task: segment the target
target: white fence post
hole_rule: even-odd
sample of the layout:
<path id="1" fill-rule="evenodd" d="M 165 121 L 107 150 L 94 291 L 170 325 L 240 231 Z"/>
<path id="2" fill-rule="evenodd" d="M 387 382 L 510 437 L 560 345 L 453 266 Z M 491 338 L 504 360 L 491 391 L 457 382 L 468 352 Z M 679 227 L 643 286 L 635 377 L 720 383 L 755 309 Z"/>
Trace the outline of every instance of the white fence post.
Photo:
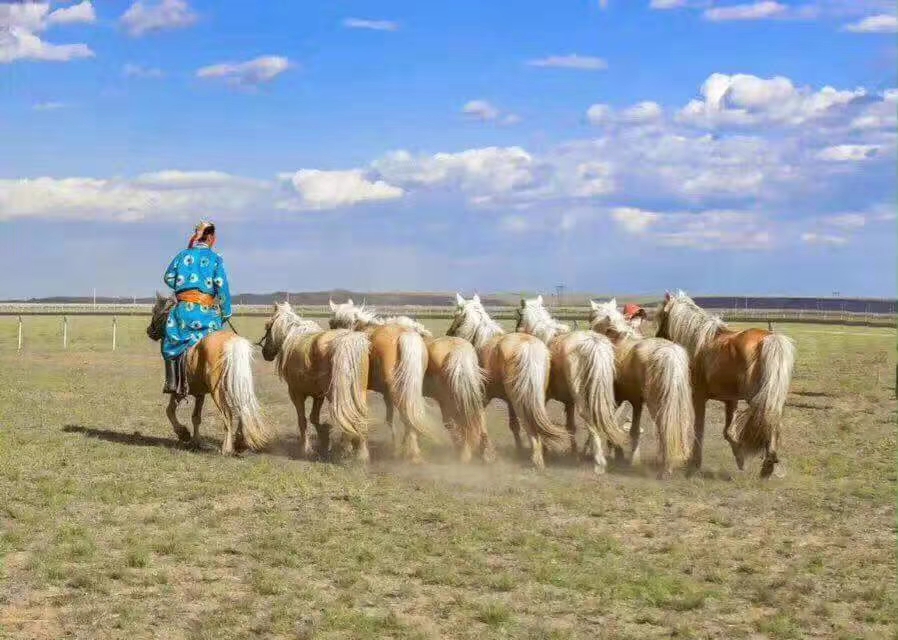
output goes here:
<path id="1" fill-rule="evenodd" d="M 22 315 L 18 316 L 17 341 L 17 352 L 21 352 L 22 348 L 23 338 L 23 326 Z"/>
<path id="2" fill-rule="evenodd" d="M 117 317 L 113 315 L 112 326 L 112 351 L 116 350 L 117 326 Z"/>
<path id="3" fill-rule="evenodd" d="M 67 327 L 68 323 L 67 320 L 67 316 L 63 316 L 63 348 L 67 350 Z"/>

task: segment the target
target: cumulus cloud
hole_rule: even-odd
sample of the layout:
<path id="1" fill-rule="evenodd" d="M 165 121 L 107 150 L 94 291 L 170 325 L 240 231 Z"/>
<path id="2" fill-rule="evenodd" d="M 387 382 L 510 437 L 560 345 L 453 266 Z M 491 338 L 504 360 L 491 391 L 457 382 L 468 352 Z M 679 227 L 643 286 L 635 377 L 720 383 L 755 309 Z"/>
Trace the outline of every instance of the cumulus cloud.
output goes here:
<path id="1" fill-rule="evenodd" d="M 879 152 L 879 147 L 875 145 L 847 144 L 828 146 L 820 151 L 815 155 L 819 159 L 828 162 L 860 162 L 874 157 Z"/>
<path id="2" fill-rule="evenodd" d="M 502 124 L 510 125 L 519 123 L 521 119 L 519 116 L 513 113 L 503 111 L 488 101 L 481 99 L 475 99 L 467 102 L 462 108 L 462 113 L 471 118 L 482 121 L 496 121 Z"/>
<path id="3" fill-rule="evenodd" d="M 196 23 L 198 17 L 186 0 L 159 0 L 158 2 L 137 0 L 126 11 L 121 17 L 120 22 L 131 36 L 137 37 L 152 33 L 168 30 L 187 28 Z"/>
<path id="4" fill-rule="evenodd" d="M 643 101 L 632 106 L 624 110 L 621 115 L 622 119 L 627 122 L 634 124 L 654 122 L 661 118 L 663 114 L 663 109 L 658 103 L 650 101 Z"/>
<path id="5" fill-rule="evenodd" d="M 746 74 L 729 75 L 716 73 L 707 78 L 701 88 L 702 99 L 691 100 L 679 113 L 677 118 L 684 123 L 702 127 L 733 126 L 753 126 L 766 124 L 799 125 L 812 120 L 821 120 L 838 115 L 842 111 L 867 99 L 868 95 L 864 89 L 840 90 L 827 86 L 817 91 L 797 87 L 786 77 L 763 78 Z"/>
<path id="6" fill-rule="evenodd" d="M 231 62 L 221 63 L 200 68 L 196 73 L 197 77 L 205 79 L 220 79 L 236 86 L 252 87 L 269 82 L 289 69 L 291 65 L 286 57 L 269 55 L 256 58 L 245 62 L 235 63 Z"/>
<path id="7" fill-rule="evenodd" d="M 199 211 L 215 211 L 217 216 L 224 217 L 241 215 L 252 209 L 268 188 L 266 184 L 216 172 L 192 172 L 170 171 L 139 176 L 135 179 L 105 179 L 85 177 L 57 178 L 44 177 L 14 180 L 0 180 L 0 220 L 31 217 L 32 218 L 130 222 L 142 220 L 177 219 L 192 218 Z"/>
<path id="8" fill-rule="evenodd" d="M 894 33 L 898 32 L 898 16 L 891 14 L 881 14 L 864 18 L 856 22 L 845 25 L 844 30 L 849 32 L 858 33 Z"/>
<path id="9" fill-rule="evenodd" d="M 341 208 L 368 202 L 388 201 L 401 198 L 405 193 L 402 188 L 389 184 L 382 180 L 370 179 L 364 170 L 329 171 L 302 169 L 291 175 L 281 177 L 288 179 L 296 196 L 278 203 L 280 208 L 288 210 L 321 210 Z"/>
<path id="10" fill-rule="evenodd" d="M 530 60 L 526 63 L 528 66 L 544 68 L 561 68 L 591 71 L 595 71 L 607 69 L 608 65 L 606 60 L 602 58 L 593 56 L 584 56 L 576 54 L 571 54 L 567 55 L 560 55 Z"/>
<path id="11" fill-rule="evenodd" d="M 781 3 L 770 0 L 763 0 L 758 2 L 710 8 L 706 10 L 703 15 L 706 20 L 720 22 L 725 21 L 754 20 L 765 19 L 781 15 L 786 11 L 787 7 Z"/>
<path id="12" fill-rule="evenodd" d="M 608 104 L 592 104 L 587 110 L 586 116 L 589 122 L 594 125 L 602 125 L 610 123 L 613 117 L 613 110 Z"/>
<path id="13" fill-rule="evenodd" d="M 343 27 L 354 29 L 363 29 L 381 31 L 396 31 L 400 28 L 397 22 L 385 20 L 376 20 L 352 18 L 348 18 L 343 21 Z"/>
<path id="14" fill-rule="evenodd" d="M 661 9 L 663 10 L 668 9 L 681 8 L 688 5 L 688 0 L 651 0 L 650 5 L 650 9 Z"/>
<path id="15" fill-rule="evenodd" d="M 42 34 L 51 27 L 76 23 L 90 23 L 96 21 L 92 2 L 86 1 L 70 7 L 61 8 L 51 12 L 49 3 L 0 3 L 0 64 L 23 60 L 61 62 L 94 57 L 94 52 L 85 44 L 53 44 L 43 39 Z"/>
<path id="16" fill-rule="evenodd" d="M 845 213 L 824 218 L 823 222 L 830 225 L 842 228 L 859 228 L 865 226 L 867 219 L 866 215 L 859 213 Z"/>
<path id="17" fill-rule="evenodd" d="M 612 218 L 625 230 L 629 233 L 639 235 L 644 233 L 648 230 L 649 226 L 656 222 L 661 218 L 661 214 L 632 207 L 616 207 L 611 212 Z"/>

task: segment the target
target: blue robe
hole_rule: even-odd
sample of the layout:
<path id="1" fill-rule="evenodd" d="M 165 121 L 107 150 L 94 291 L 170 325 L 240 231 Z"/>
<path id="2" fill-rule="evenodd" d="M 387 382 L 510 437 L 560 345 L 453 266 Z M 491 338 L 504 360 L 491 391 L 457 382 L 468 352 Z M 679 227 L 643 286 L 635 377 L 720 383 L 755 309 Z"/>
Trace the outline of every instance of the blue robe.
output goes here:
<path id="1" fill-rule="evenodd" d="M 232 312 L 228 279 L 221 256 L 201 243 L 193 248 L 181 251 L 172 261 L 166 270 L 163 279 L 166 285 L 178 293 L 193 289 L 217 297 L 219 307 L 209 307 L 189 302 L 179 302 L 170 312 L 162 345 L 162 354 L 165 359 L 176 358 L 209 334 L 221 329 Z"/>

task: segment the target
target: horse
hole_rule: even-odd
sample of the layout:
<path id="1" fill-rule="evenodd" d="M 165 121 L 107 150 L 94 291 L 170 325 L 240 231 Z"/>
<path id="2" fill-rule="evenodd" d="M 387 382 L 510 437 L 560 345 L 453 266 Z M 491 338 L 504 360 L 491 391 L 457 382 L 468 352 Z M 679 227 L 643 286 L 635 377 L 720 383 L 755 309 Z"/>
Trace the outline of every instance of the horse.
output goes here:
<path id="1" fill-rule="evenodd" d="M 516 330 L 536 337 L 548 346 L 551 358 L 548 398 L 561 402 L 565 406 L 566 427 L 570 437 L 570 455 L 576 458 L 576 413 L 585 421 L 589 434 L 595 473 L 604 473 L 606 465 L 600 433 L 615 447 L 624 447 L 629 439 L 615 419 L 614 381 L 615 377 L 615 355 L 611 343 L 605 336 L 586 330 L 572 331 L 570 327 L 553 319 L 544 305 L 541 295 L 533 299 L 522 299 L 520 306 L 516 311 Z"/>
<path id="2" fill-rule="evenodd" d="M 682 346 L 662 338 L 643 336 L 617 308 L 616 298 L 605 302 L 590 301 L 589 323 L 593 330 L 608 337 L 614 346 L 616 357 L 615 393 L 618 402 L 629 401 L 633 410 L 631 428 L 631 459 L 635 459 L 638 451 L 642 409 L 646 405 L 655 425 L 661 460 L 660 477 L 669 477 L 675 467 L 685 463 L 690 453 L 694 437 L 694 416 L 690 378 L 690 362 L 688 354 Z"/>
<path id="3" fill-rule="evenodd" d="M 192 438 L 187 428 L 178 421 L 176 412 L 179 399 L 171 395 L 166 414 L 179 440 L 198 446 L 203 407 L 206 395 L 210 393 L 223 419 L 226 435 L 221 447 L 222 455 L 235 455 L 235 439 L 238 447 L 244 444 L 257 451 L 263 449 L 275 433 L 263 418 L 254 389 L 252 367 L 254 352 L 253 345 L 246 339 L 231 331 L 220 330 L 209 334 L 187 351 L 186 360 L 189 394 L 195 398 L 192 420 L 193 431 Z M 166 298 L 157 293 L 146 335 L 152 340 L 157 342 L 163 338 L 169 313 L 178 302 L 174 296 Z"/>
<path id="4" fill-rule="evenodd" d="M 485 405 L 495 398 L 505 400 L 509 409 L 509 426 L 519 453 L 523 448 L 520 432 L 522 422 L 531 442 L 531 463 L 538 469 L 544 469 L 543 446 L 560 451 L 570 439 L 567 431 L 553 423 L 546 410 L 546 397 L 549 386 L 550 364 L 551 360 L 548 348 L 543 342 L 531 335 L 520 333 L 508 333 L 488 315 L 476 293 L 470 301 L 456 293 L 456 309 L 447 335 L 463 338 L 471 343 L 477 351 L 480 365 L 485 373 Z"/>
<path id="5" fill-rule="evenodd" d="M 430 432 L 427 426 L 423 390 L 424 376 L 428 366 L 428 352 L 422 336 L 416 329 L 398 324 L 371 325 L 362 331 L 370 338 L 370 372 L 367 389 L 382 394 L 386 408 L 386 421 L 391 430 L 395 454 L 399 457 L 405 457 L 415 464 L 423 462 L 418 442 L 418 436 L 429 436 Z M 405 427 L 404 435 L 400 443 L 393 422 L 397 410 Z M 331 320 L 331 328 L 336 328 Z"/>
<path id="6" fill-rule="evenodd" d="M 706 402 L 710 400 L 722 401 L 725 406 L 724 436 L 730 446 L 739 469 L 743 470 L 746 456 L 764 452 L 760 477 L 769 478 L 779 460 L 777 451 L 784 408 L 791 383 L 795 357 L 795 343 L 785 335 L 761 329 L 732 330 L 719 317 L 708 314 L 681 290 L 672 294 L 668 291 L 657 312 L 658 336 L 672 340 L 684 346 L 690 355 L 692 370 L 693 403 L 695 414 L 695 441 L 690 462 L 691 471 L 696 471 L 701 468 Z M 734 420 L 738 400 L 746 400 L 749 406 Z"/>
<path id="7" fill-rule="evenodd" d="M 312 452 L 307 435 L 307 423 L 305 415 L 305 401 L 310 395 L 313 399 L 311 421 L 318 433 L 319 455 L 324 458 L 330 449 L 330 426 L 321 423 L 320 414 L 324 399 L 328 399 L 331 419 L 348 439 L 347 444 L 355 448 L 355 458 L 362 463 L 369 460 L 367 424 L 368 410 L 366 391 L 368 385 L 370 340 L 366 334 L 347 330 L 325 330 L 315 321 L 302 319 L 287 302 L 275 304 L 273 314 L 265 324 L 265 333 L 261 341 L 263 359 L 270 362 L 274 360 L 279 377 L 287 383 L 289 394 L 296 410 L 300 437 L 300 455 L 311 458 Z"/>
<path id="8" fill-rule="evenodd" d="M 332 314 L 329 326 L 362 330 L 387 324 L 397 324 L 417 331 L 423 337 L 428 353 L 428 362 L 423 385 L 424 395 L 437 401 L 445 427 L 457 442 L 461 462 L 469 462 L 473 451 L 477 447 L 485 463 L 494 460 L 494 451 L 487 432 L 483 399 L 484 389 L 484 380 L 475 349 L 470 343 L 460 338 L 447 336 L 436 337 L 422 324 L 406 316 L 378 316 L 374 310 L 363 305 L 355 305 L 350 298 L 346 303 L 339 304 L 329 301 Z"/>

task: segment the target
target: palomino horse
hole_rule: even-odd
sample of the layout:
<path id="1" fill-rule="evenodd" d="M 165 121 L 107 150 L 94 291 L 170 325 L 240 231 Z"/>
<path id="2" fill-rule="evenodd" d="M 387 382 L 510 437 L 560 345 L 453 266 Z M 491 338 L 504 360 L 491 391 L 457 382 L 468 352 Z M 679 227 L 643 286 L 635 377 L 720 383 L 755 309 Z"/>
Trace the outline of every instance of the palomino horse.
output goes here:
<path id="1" fill-rule="evenodd" d="M 636 457 L 639 444 L 641 413 L 645 404 L 655 424 L 661 459 L 661 476 L 670 476 L 674 467 L 685 462 L 692 446 L 694 417 L 688 354 L 682 346 L 661 338 L 644 338 L 618 310 L 615 298 L 601 304 L 590 300 L 591 309 L 589 321 L 593 330 L 608 337 L 614 345 L 617 365 L 615 391 L 618 402 L 628 401 L 633 409 L 631 429 L 632 450 L 631 459 Z"/>
<path id="2" fill-rule="evenodd" d="M 614 394 L 615 358 L 613 347 L 607 338 L 591 331 L 571 331 L 570 327 L 554 320 L 544 306 L 541 295 L 534 299 L 521 299 L 521 307 L 516 311 L 517 330 L 535 336 L 548 346 L 551 357 L 548 397 L 562 403 L 565 407 L 566 427 L 570 435 L 570 450 L 572 457 L 576 457 L 576 412 L 586 421 L 595 473 L 604 473 L 606 465 L 599 434 L 604 435 L 614 447 L 622 447 L 629 443 L 627 435 L 615 420 L 615 398 Z"/>
<path id="3" fill-rule="evenodd" d="M 290 397 L 296 409 L 300 436 L 300 454 L 311 458 L 311 446 L 308 439 L 305 403 L 307 397 L 313 397 L 311 420 L 318 434 L 320 456 L 325 457 L 330 449 L 330 426 L 320 422 L 320 412 L 325 397 L 329 402 L 330 417 L 355 449 L 356 459 L 365 463 L 369 458 L 367 421 L 368 409 L 366 392 L 368 384 L 370 339 L 363 333 L 345 330 L 324 330 L 317 322 L 302 319 L 287 302 L 275 304 L 273 315 L 266 323 L 262 346 L 262 354 L 266 361 L 276 360 L 276 371 L 287 384 Z"/>
<path id="4" fill-rule="evenodd" d="M 329 303 L 333 313 L 330 323 L 331 328 L 340 327 L 361 330 L 386 324 L 398 324 L 415 330 L 422 335 L 428 350 L 428 363 L 424 381 L 423 392 L 425 396 L 436 400 L 439 405 L 444 425 L 458 443 L 461 459 L 464 463 L 470 460 L 473 449 L 478 448 L 484 461 L 491 461 L 495 455 L 486 430 L 483 396 L 484 392 L 483 373 L 479 366 L 476 350 L 468 341 L 456 337 L 446 336 L 434 338 L 424 325 L 406 316 L 396 316 L 382 317 L 363 305 L 356 306 L 350 298 L 345 304 Z"/>
<path id="5" fill-rule="evenodd" d="M 718 317 L 709 315 L 683 292 L 672 293 L 668 292 L 657 313 L 658 336 L 670 339 L 684 346 L 691 357 L 693 396 L 695 419 L 695 441 L 690 464 L 695 471 L 701 467 L 706 401 L 721 400 L 725 406 L 724 436 L 730 445 L 739 469 L 743 469 L 746 455 L 765 452 L 760 477 L 769 477 L 778 461 L 777 453 L 782 416 L 790 385 L 794 365 L 795 349 L 793 341 L 784 335 L 760 329 L 749 329 L 739 332 L 732 330 Z M 732 424 L 739 399 L 748 400 L 748 406 Z"/>
<path id="6" fill-rule="evenodd" d="M 553 423 L 546 410 L 546 395 L 548 390 L 551 358 L 547 346 L 537 338 L 523 333 L 508 334 L 501 326 L 490 318 L 476 294 L 468 301 L 456 293 L 457 308 L 447 335 L 460 337 L 472 343 L 477 351 L 480 364 L 486 375 L 484 403 L 488 403 L 494 398 L 505 400 L 509 409 L 509 427 L 514 437 L 517 450 L 521 451 L 520 423 L 522 422 L 532 444 L 531 461 L 538 470 L 544 468 L 543 443 L 556 451 L 563 449 L 569 440 L 567 431 Z"/>
<path id="7" fill-rule="evenodd" d="M 386 408 L 386 421 L 390 426 L 396 455 L 403 455 L 416 464 L 422 461 L 418 440 L 418 435 L 430 435 L 426 423 L 426 410 L 423 394 L 424 375 L 428 365 L 428 353 L 423 339 L 416 329 L 398 324 L 371 325 L 362 331 L 370 338 L 370 371 L 368 389 L 382 394 Z M 398 411 L 406 430 L 400 443 L 397 437 L 393 422 L 394 411 Z M 337 328 L 331 320 L 331 328 Z"/>
<path id="8" fill-rule="evenodd" d="M 256 450 L 262 449 L 273 436 L 273 432 L 262 418 L 259 405 L 254 391 L 252 370 L 253 346 L 249 341 L 230 331 L 221 330 L 207 335 L 187 352 L 187 369 L 189 392 L 196 399 L 192 417 L 193 433 L 192 442 L 198 446 L 202 411 L 206 394 L 211 395 L 222 416 L 226 433 L 221 449 L 223 455 L 234 455 L 235 440 L 241 437 L 250 448 Z M 157 342 L 163 338 L 169 313 L 176 303 L 175 297 L 165 298 L 157 293 L 147 334 L 149 338 Z M 172 394 L 166 413 L 180 441 L 192 440 L 189 431 L 178 422 L 176 411 L 179 400 Z"/>

